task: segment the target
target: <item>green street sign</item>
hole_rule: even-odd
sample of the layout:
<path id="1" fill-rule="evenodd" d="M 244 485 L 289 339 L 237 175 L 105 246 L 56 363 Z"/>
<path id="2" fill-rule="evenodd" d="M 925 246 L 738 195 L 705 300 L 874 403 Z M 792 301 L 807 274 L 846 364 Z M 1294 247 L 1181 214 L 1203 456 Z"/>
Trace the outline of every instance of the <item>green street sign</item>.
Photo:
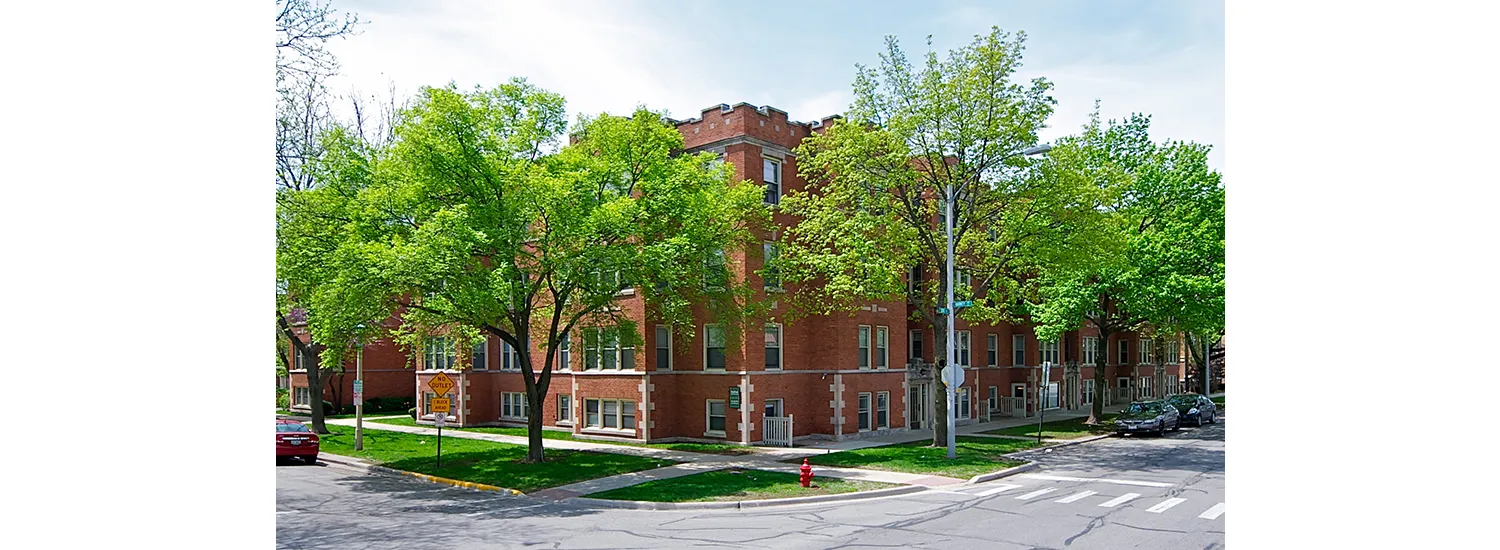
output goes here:
<path id="1" fill-rule="evenodd" d="M 965 300 L 967 301 L 959 301 L 954 304 L 956 308 L 972 307 L 974 302 Z"/>
<path id="2" fill-rule="evenodd" d="M 946 314 L 948 313 L 948 309 L 944 307 L 938 307 L 936 311 L 940 314 Z"/>
<path id="3" fill-rule="evenodd" d="M 741 405 L 741 390 L 739 386 L 729 387 L 729 395 L 728 404 L 731 409 L 739 409 Z"/>

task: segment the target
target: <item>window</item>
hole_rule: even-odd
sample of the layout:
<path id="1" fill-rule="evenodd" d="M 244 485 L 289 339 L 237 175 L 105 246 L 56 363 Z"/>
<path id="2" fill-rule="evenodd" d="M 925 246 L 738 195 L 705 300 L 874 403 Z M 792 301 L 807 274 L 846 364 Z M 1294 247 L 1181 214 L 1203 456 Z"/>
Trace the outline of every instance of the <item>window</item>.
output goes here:
<path id="1" fill-rule="evenodd" d="M 993 367 L 998 365 L 998 335 L 990 333 L 986 335 L 987 345 L 987 365 Z"/>
<path id="2" fill-rule="evenodd" d="M 1129 364 L 1128 341 L 1122 338 L 1122 339 L 1118 341 L 1119 351 L 1119 364 L 1124 365 Z"/>
<path id="3" fill-rule="evenodd" d="M 1097 337 L 1083 337 L 1082 341 L 1083 351 L 1083 365 L 1092 365 L 1096 364 L 1098 339 Z"/>
<path id="4" fill-rule="evenodd" d="M 486 340 L 474 345 L 472 351 L 471 364 L 471 368 L 476 371 L 480 371 L 487 370 L 487 337 Z"/>
<path id="5" fill-rule="evenodd" d="M 921 360 L 924 356 L 922 334 L 921 330 L 913 330 L 909 332 L 909 358 Z"/>
<path id="6" fill-rule="evenodd" d="M 1044 407 L 1048 409 L 1055 409 L 1060 407 L 1060 395 L 1058 383 L 1054 382 L 1048 382 L 1045 388 L 1045 400 Z"/>
<path id="7" fill-rule="evenodd" d="M 501 340 L 501 359 L 500 370 L 505 371 L 521 371 L 519 356 L 516 349 L 509 343 Z"/>
<path id="8" fill-rule="evenodd" d="M 1180 342 L 1173 340 L 1169 340 L 1165 342 L 1165 362 L 1169 364 L 1175 364 L 1179 362 L 1180 358 Z"/>
<path id="9" fill-rule="evenodd" d="M 956 279 L 955 294 L 962 293 L 966 295 L 972 295 L 972 278 L 970 274 L 963 270 L 955 269 L 955 277 Z"/>
<path id="10" fill-rule="evenodd" d="M 620 430 L 634 430 L 636 426 L 635 408 L 634 401 L 615 399 L 585 399 L 586 419 L 585 428 Z"/>
<path id="11" fill-rule="evenodd" d="M 782 178 L 781 163 L 777 160 L 763 157 L 763 177 L 765 193 L 764 200 L 765 204 L 778 204 L 781 193 Z"/>
<path id="12" fill-rule="evenodd" d="M 957 331 L 958 348 L 957 349 L 957 364 L 967 368 L 970 364 L 971 350 L 970 331 Z"/>
<path id="13" fill-rule="evenodd" d="M 1178 381 L 1178 375 L 1166 375 L 1166 392 L 1170 395 L 1174 395 L 1179 392 Z"/>
<path id="14" fill-rule="evenodd" d="M 725 436 L 725 401 L 721 400 L 708 400 L 706 408 L 706 435 L 712 435 Z"/>
<path id="15" fill-rule="evenodd" d="M 424 365 L 427 370 L 444 369 L 452 369 L 456 364 L 456 341 L 451 338 L 441 337 L 427 338 L 424 348 Z"/>
<path id="16" fill-rule="evenodd" d="M 1081 403 L 1084 405 L 1090 405 L 1094 402 L 1095 382 L 1093 379 L 1084 379 L 1082 382 L 1082 390 Z"/>
<path id="17" fill-rule="evenodd" d="M 921 265 L 911 267 L 908 279 L 908 287 L 910 292 L 915 295 L 920 295 L 923 289 L 925 271 Z"/>
<path id="18" fill-rule="evenodd" d="M 1054 340 L 1049 342 L 1041 342 L 1039 345 L 1041 353 L 1041 360 L 1044 362 L 1050 362 L 1055 366 L 1059 364 L 1059 346 L 1058 341 Z"/>
<path id="19" fill-rule="evenodd" d="M 957 412 L 957 419 L 968 419 L 972 418 L 971 409 L 970 387 L 964 386 L 956 389 L 955 393 L 958 407 Z"/>
<path id="20" fill-rule="evenodd" d="M 863 370 L 870 368 L 870 327 L 862 325 L 858 327 L 858 357 L 857 364 L 858 368 Z"/>
<path id="21" fill-rule="evenodd" d="M 528 409 L 527 405 L 526 394 L 521 392 L 504 392 L 502 395 L 502 410 L 501 414 L 502 418 L 522 419 L 526 419 Z"/>
<path id="22" fill-rule="evenodd" d="M 570 370 L 571 354 L 571 342 L 570 333 L 564 333 L 562 334 L 558 349 L 558 357 L 557 362 L 554 367 L 559 370 Z"/>
<path id="23" fill-rule="evenodd" d="M 1012 365 L 1019 367 L 1025 365 L 1025 335 L 1012 335 L 1013 361 Z"/>
<path id="24" fill-rule="evenodd" d="M 772 242 L 765 242 L 763 245 L 763 258 L 764 262 L 763 271 L 763 286 L 765 290 L 774 291 L 779 291 L 783 289 L 778 267 L 776 261 L 779 256 L 779 252 L 777 244 Z"/>
<path id="25" fill-rule="evenodd" d="M 1140 393 L 1142 398 L 1154 398 L 1155 396 L 1153 381 L 1153 377 L 1149 376 L 1142 376 L 1140 379 Z"/>
<path id="26" fill-rule="evenodd" d="M 723 290 L 728 280 L 727 263 L 723 249 L 716 249 L 710 253 L 705 262 L 704 283 L 706 290 Z"/>
<path id="27" fill-rule="evenodd" d="M 310 406 L 310 389 L 307 387 L 298 387 L 294 389 L 293 405 L 306 405 Z"/>
<path id="28" fill-rule="evenodd" d="M 987 405 L 990 411 L 998 410 L 998 386 L 988 386 L 988 401 Z"/>
<path id="29" fill-rule="evenodd" d="M 424 393 L 422 413 L 425 415 L 432 414 L 431 403 L 433 399 L 437 398 L 436 394 L 429 392 Z"/>
<path id="30" fill-rule="evenodd" d="M 780 418 L 784 417 L 783 399 L 779 398 L 767 399 L 764 403 L 763 415 L 766 417 L 775 418 Z"/>
<path id="31" fill-rule="evenodd" d="M 871 429 L 871 393 L 865 392 L 858 394 L 858 431 L 867 431 Z"/>
<path id="32" fill-rule="evenodd" d="M 875 365 L 877 369 L 888 369 L 888 327 L 881 326 L 876 327 Z"/>
<path id="33" fill-rule="evenodd" d="M 1153 343 L 1151 339 L 1140 339 L 1138 343 L 1138 356 L 1140 364 L 1149 364 L 1153 362 Z"/>
<path id="34" fill-rule="evenodd" d="M 655 369 L 661 371 L 671 370 L 672 366 L 672 334 L 669 327 L 658 324 L 655 328 Z"/>
<path id="35" fill-rule="evenodd" d="M 623 275 L 621 270 L 617 269 L 596 269 L 591 272 L 594 284 L 601 288 L 611 288 L 617 291 L 622 291 L 628 289 L 632 286 L 627 276 Z"/>
<path id="36" fill-rule="evenodd" d="M 712 325 L 705 325 L 705 370 L 722 370 L 726 369 L 725 348 L 725 336 L 723 328 Z"/>
<path id="37" fill-rule="evenodd" d="M 622 345 L 620 338 L 621 333 L 619 327 L 583 328 L 585 349 L 585 370 L 635 370 L 633 345 Z"/>
<path id="38" fill-rule="evenodd" d="M 765 339 L 765 370 L 780 370 L 782 367 L 782 353 L 781 338 L 782 328 L 778 325 L 766 325 L 764 329 Z"/>
<path id="39" fill-rule="evenodd" d="M 297 347 L 294 352 L 294 370 L 306 370 L 308 366 L 313 364 L 313 358 L 302 349 Z"/>
<path id="40" fill-rule="evenodd" d="M 571 423 L 573 418 L 571 406 L 572 404 L 572 396 L 568 394 L 559 394 L 557 408 L 557 423 Z"/>
<path id="41" fill-rule="evenodd" d="M 877 429 L 886 429 L 890 427 L 889 418 L 889 397 L 890 395 L 888 391 L 884 391 L 876 393 L 876 421 L 875 425 Z"/>

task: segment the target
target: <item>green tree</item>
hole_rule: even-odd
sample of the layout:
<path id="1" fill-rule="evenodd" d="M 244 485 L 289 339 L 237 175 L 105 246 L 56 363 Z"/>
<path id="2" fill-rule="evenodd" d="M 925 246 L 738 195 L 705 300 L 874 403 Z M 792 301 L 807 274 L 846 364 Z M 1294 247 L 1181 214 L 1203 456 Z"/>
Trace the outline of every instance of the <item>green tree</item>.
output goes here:
<path id="1" fill-rule="evenodd" d="M 1206 166 L 1208 147 L 1190 142 L 1151 142 L 1148 117 L 1137 114 L 1118 122 L 1100 123 L 1097 110 L 1081 134 L 1060 140 L 1047 161 L 1048 178 L 1085 182 L 1097 190 L 1093 215 L 1078 218 L 1089 225 L 1078 228 L 1092 245 L 1089 261 L 1050 266 L 1040 272 L 1035 302 L 1030 305 L 1040 338 L 1051 338 L 1091 322 L 1099 331 L 1094 400 L 1089 422 L 1097 422 L 1103 411 L 1109 335 L 1140 330 L 1160 335 L 1222 330 L 1224 315 L 1224 191 L 1219 174 Z"/>
<path id="2" fill-rule="evenodd" d="M 342 228 L 318 237 L 333 240 L 332 270 L 315 302 L 319 306 L 310 323 L 314 334 L 324 341 L 342 341 L 342 327 L 369 314 L 364 306 L 377 303 L 403 317 L 395 339 L 407 348 L 420 348 L 427 336 L 445 332 L 468 344 L 490 335 L 511 345 L 517 352 L 529 401 L 529 462 L 543 461 L 542 410 L 562 336 L 582 327 L 609 327 L 624 343 L 639 339 L 636 328 L 619 307 L 621 289 L 635 285 L 652 317 L 677 326 L 690 327 L 694 307 L 703 306 L 719 323 L 738 324 L 754 309 L 745 280 L 729 276 L 723 251 L 740 249 L 756 242 L 752 230 L 770 222 L 757 186 L 732 183 L 727 170 L 712 166 L 709 155 L 674 155 L 683 138 L 660 114 L 639 107 L 631 117 L 580 117 L 569 145 L 557 148 L 566 124 L 562 97 L 516 79 L 495 88 L 461 92 L 453 86 L 423 89 L 396 122 L 393 142 L 383 147 L 363 148 L 344 132 L 331 133 L 321 173 L 330 183 L 314 192 L 351 190 Z"/>
<path id="3" fill-rule="evenodd" d="M 1011 80 L 1020 63 L 1025 33 L 1010 34 L 996 29 L 942 58 L 930 51 L 921 67 L 914 67 L 894 38 L 888 38 L 877 69 L 859 68 L 853 88 L 854 101 L 846 121 L 835 122 L 822 134 L 808 138 L 797 150 L 798 170 L 808 182 L 805 192 L 791 192 L 779 207 L 798 220 L 786 233 L 781 269 L 789 281 L 801 283 L 801 290 L 790 298 L 794 316 L 848 312 L 872 300 L 906 299 L 917 305 L 915 317 L 936 328 L 936 357 L 945 358 L 947 318 L 935 309 L 946 304 L 946 233 L 940 220 L 949 188 L 955 189 L 955 265 L 972 283 L 955 289 L 958 299 L 975 299 L 975 307 L 962 310 L 963 318 L 973 321 L 1012 319 L 1021 284 L 1031 276 L 1037 254 L 1067 253 L 1060 221 L 1078 201 L 1078 190 L 1064 188 L 1076 180 L 1040 177 L 1022 152 L 1037 144 L 1037 134 L 1052 111 L 1051 83 L 1041 77 L 1022 83 Z M 947 412 L 946 391 L 934 391 L 933 409 L 941 419 Z M 946 423 L 935 422 L 934 445 L 946 445 Z M 912 289 L 904 280 L 914 270 L 925 275 L 923 284 Z M 934 388 L 943 388 L 934 369 Z"/>

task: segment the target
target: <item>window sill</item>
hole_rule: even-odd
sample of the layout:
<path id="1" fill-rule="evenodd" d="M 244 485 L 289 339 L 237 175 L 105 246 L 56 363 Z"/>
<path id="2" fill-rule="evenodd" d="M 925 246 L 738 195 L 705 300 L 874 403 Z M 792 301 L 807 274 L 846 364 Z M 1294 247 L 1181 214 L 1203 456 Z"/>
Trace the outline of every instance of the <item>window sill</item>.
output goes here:
<path id="1" fill-rule="evenodd" d="M 498 420 L 504 421 L 521 422 L 525 422 L 529 419 L 526 417 L 522 417 L 510 416 L 501 415 Z"/>
<path id="2" fill-rule="evenodd" d="M 556 422 L 556 426 L 563 426 L 572 427 L 574 422 L 566 420 L 560 420 Z"/>
<path id="3" fill-rule="evenodd" d="M 594 435 L 617 436 L 633 436 L 637 433 L 635 429 L 617 429 L 597 427 L 587 427 L 580 430 L 580 434 Z"/>
<path id="4" fill-rule="evenodd" d="M 634 288 L 629 288 L 616 292 L 615 294 L 616 297 L 634 296 L 636 293 Z"/>
<path id="5" fill-rule="evenodd" d="M 707 431 L 702 434 L 706 437 L 727 438 L 726 432 L 720 431 L 717 432 L 713 431 Z"/>

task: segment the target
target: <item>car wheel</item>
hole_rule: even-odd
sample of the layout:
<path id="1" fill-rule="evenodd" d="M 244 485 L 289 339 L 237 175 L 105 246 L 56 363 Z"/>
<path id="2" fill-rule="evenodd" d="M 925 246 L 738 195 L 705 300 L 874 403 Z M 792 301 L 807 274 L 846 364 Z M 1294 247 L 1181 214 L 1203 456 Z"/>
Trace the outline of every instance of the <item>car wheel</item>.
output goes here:
<path id="1" fill-rule="evenodd" d="M 1175 432 L 1179 431 L 1181 427 L 1181 420 L 1179 419 L 1175 421 L 1173 426 L 1172 431 Z"/>
<path id="2" fill-rule="evenodd" d="M 1209 423 L 1216 423 L 1216 410 L 1215 412 L 1211 414 L 1209 419 Z"/>
<path id="3" fill-rule="evenodd" d="M 317 455 L 310 455 L 301 457 L 304 462 L 309 465 L 316 464 Z"/>

